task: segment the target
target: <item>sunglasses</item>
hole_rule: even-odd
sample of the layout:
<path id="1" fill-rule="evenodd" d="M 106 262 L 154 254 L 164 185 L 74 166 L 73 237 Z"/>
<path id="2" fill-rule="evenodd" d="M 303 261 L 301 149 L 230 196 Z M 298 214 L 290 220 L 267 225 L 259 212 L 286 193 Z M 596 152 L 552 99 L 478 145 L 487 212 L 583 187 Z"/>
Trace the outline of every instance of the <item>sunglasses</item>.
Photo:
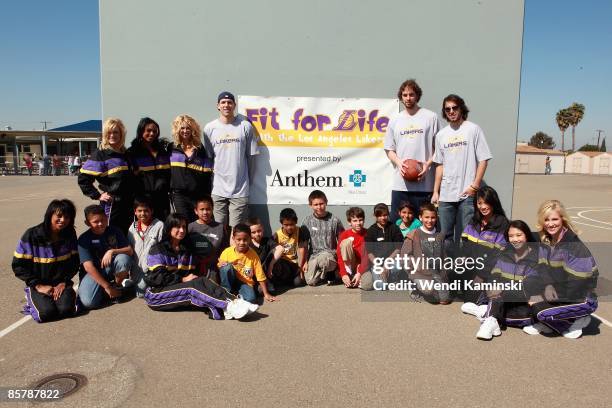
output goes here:
<path id="1" fill-rule="evenodd" d="M 447 113 L 455 111 L 459 111 L 460 108 L 457 106 L 449 106 L 444 108 L 444 111 Z"/>

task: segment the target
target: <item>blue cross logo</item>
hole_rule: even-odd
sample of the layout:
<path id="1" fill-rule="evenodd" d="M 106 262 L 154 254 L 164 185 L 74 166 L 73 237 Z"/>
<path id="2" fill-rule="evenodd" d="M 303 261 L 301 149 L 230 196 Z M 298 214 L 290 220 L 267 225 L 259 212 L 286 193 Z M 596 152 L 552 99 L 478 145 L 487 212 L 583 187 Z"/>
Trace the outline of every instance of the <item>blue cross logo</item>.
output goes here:
<path id="1" fill-rule="evenodd" d="M 361 170 L 354 170 L 353 174 L 349 175 L 349 182 L 354 183 L 352 184 L 356 187 L 361 187 L 362 184 L 366 182 L 367 178 L 365 174 L 364 173 L 363 175 Z"/>

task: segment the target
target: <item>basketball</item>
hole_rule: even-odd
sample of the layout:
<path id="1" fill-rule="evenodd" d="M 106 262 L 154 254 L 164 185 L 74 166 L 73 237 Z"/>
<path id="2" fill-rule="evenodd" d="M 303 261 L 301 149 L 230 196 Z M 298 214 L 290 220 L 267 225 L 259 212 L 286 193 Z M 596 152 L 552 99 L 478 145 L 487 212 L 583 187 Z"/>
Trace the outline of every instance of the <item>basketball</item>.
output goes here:
<path id="1" fill-rule="evenodd" d="M 421 163 L 416 160 L 412 159 L 407 159 L 403 161 L 402 167 L 403 165 L 405 172 L 404 179 L 408 181 L 417 181 L 418 175 L 422 170 Z"/>

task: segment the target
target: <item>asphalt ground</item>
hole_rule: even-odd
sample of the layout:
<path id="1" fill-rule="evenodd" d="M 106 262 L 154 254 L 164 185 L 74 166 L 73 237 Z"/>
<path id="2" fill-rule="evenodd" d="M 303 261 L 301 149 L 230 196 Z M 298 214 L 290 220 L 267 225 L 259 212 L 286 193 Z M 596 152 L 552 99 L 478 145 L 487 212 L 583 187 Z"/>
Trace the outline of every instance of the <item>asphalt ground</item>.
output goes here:
<path id="1" fill-rule="evenodd" d="M 278 302 L 266 304 L 247 321 L 211 321 L 201 312 L 189 311 L 172 313 L 152 312 L 138 299 L 63 321 L 41 324 L 22 318 L 23 285 L 10 270 L 11 255 L 23 230 L 39 222 L 50 199 L 64 197 L 73 199 L 78 208 L 77 233 L 84 231 L 82 208 L 91 202 L 80 194 L 74 176 L 46 177 L 0 176 L 0 329 L 5 336 L 0 337 L 0 387 L 26 388 L 42 377 L 60 372 L 74 372 L 88 376 L 88 384 L 75 394 L 44 406 L 137 407 L 194 406 L 326 406 L 421 406 L 436 407 L 577 406 L 606 407 L 611 405 L 611 380 L 612 310 L 607 296 L 603 296 L 597 313 L 605 322 L 594 318 L 581 340 L 529 335 L 511 328 L 489 343 L 475 339 L 479 321 L 461 313 L 459 301 L 445 307 L 407 301 L 366 301 L 358 290 L 347 290 L 340 286 L 294 289 L 281 295 Z M 608 291 L 612 268 L 612 178 L 588 176 L 516 176 L 513 216 L 534 225 L 539 202 L 554 197 L 564 202 L 598 260 L 604 292 Z M 8 406 L 34 406 L 32 402 L 0 402 Z"/>

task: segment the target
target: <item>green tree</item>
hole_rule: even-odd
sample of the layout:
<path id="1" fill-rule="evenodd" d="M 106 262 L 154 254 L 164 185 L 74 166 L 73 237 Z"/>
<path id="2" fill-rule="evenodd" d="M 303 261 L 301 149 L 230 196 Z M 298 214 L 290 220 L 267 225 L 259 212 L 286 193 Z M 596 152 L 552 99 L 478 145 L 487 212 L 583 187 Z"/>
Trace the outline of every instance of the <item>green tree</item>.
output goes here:
<path id="1" fill-rule="evenodd" d="M 604 137 L 602 142 L 601 144 L 600 151 L 603 152 L 607 152 L 605 141 L 605 137 Z"/>
<path id="2" fill-rule="evenodd" d="M 570 114 L 568 110 L 569 109 L 562 109 L 557 112 L 556 117 L 556 122 L 561 132 L 562 139 L 562 143 L 561 150 L 565 152 L 565 146 L 564 142 L 565 132 L 569 126 L 570 125 L 569 121 L 571 120 L 569 118 Z"/>
<path id="3" fill-rule="evenodd" d="M 552 149 L 555 147 L 555 143 L 551 137 L 543 132 L 539 131 L 532 136 L 528 144 L 528 145 L 536 147 L 542 149 Z"/>
<path id="4" fill-rule="evenodd" d="M 583 119 L 585 111 L 585 106 L 582 104 L 574 102 L 571 106 L 567 109 L 569 113 L 569 124 L 572 128 L 572 150 L 575 150 L 575 128 L 580 122 Z"/>
<path id="5" fill-rule="evenodd" d="M 590 144 L 585 144 L 578 149 L 578 151 L 600 151 L 600 149 L 598 146 Z"/>

